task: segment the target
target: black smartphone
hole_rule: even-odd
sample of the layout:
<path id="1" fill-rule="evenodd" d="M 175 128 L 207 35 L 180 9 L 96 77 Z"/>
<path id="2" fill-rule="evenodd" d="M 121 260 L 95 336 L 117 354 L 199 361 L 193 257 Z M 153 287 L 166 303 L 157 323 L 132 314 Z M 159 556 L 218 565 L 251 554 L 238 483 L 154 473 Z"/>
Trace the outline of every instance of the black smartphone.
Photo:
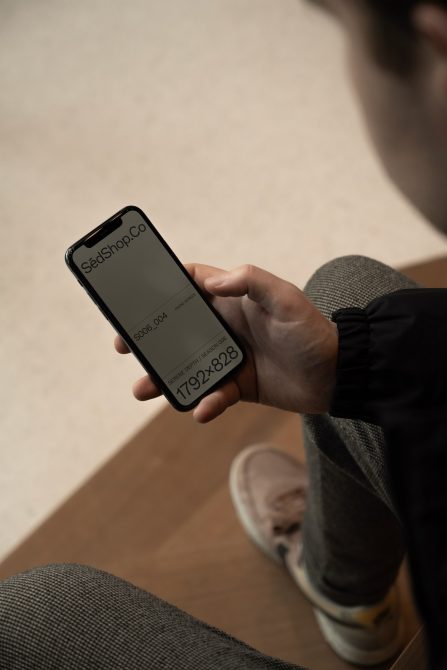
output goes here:
<path id="1" fill-rule="evenodd" d="M 208 301 L 176 256 L 140 208 L 133 206 L 127 206 L 79 240 L 68 249 L 65 256 L 67 265 L 111 324 L 120 335 L 172 405 L 180 411 L 186 411 L 197 405 L 203 397 L 212 391 L 244 364 L 245 356 L 242 346 L 222 317 Z"/>

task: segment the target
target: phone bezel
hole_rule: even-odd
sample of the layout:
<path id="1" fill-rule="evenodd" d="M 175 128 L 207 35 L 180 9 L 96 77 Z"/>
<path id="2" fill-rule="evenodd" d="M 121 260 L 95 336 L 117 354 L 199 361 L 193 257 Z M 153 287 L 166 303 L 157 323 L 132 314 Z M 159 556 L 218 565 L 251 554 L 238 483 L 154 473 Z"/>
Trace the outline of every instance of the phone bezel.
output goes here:
<path id="1" fill-rule="evenodd" d="M 123 339 L 131 351 L 145 370 L 149 373 L 172 406 L 176 409 L 184 412 L 189 411 L 200 403 L 203 398 L 225 383 L 227 379 L 243 366 L 246 361 L 246 353 L 239 339 L 215 308 L 207 299 L 201 289 L 187 271 L 178 258 L 144 212 L 137 206 L 129 204 L 92 230 L 68 248 L 65 254 L 65 260 L 68 267 L 115 330 Z M 242 353 L 242 360 L 224 376 L 188 405 L 181 404 L 152 366 L 150 362 L 122 326 L 116 317 L 110 310 L 82 272 L 73 261 L 73 254 L 80 246 L 84 246 L 87 240 L 119 218 L 123 216 L 130 211 L 136 211 L 142 218 L 159 240 L 190 283 L 197 291 L 199 295 L 237 345 Z M 111 233 L 117 230 L 116 226 L 100 240 L 106 240 Z"/>

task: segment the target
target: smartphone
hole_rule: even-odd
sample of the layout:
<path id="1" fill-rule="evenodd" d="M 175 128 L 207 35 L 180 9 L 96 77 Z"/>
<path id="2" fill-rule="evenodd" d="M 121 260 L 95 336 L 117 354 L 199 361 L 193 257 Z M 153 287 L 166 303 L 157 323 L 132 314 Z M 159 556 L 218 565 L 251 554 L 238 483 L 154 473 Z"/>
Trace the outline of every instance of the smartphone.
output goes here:
<path id="1" fill-rule="evenodd" d="M 222 317 L 209 302 L 165 241 L 140 208 L 128 205 L 67 249 L 65 257 L 67 265 L 95 303 L 124 341 L 169 401 L 177 410 L 186 411 L 192 408 L 242 366 L 245 360 L 245 353 L 236 336 Z"/>

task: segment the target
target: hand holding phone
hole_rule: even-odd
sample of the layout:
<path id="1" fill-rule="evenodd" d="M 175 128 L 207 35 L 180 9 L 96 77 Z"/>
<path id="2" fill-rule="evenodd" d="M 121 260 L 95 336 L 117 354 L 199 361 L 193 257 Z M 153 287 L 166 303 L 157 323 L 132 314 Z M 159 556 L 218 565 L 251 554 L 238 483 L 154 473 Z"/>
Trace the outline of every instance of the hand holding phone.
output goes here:
<path id="1" fill-rule="evenodd" d="M 335 374 L 338 349 L 338 336 L 336 326 L 322 315 L 295 285 L 253 265 L 245 265 L 228 272 L 218 268 L 196 264 L 184 266 L 212 304 L 243 342 L 247 358 L 247 363 L 217 389 L 202 399 L 194 411 L 194 418 L 203 424 L 215 418 L 227 408 L 240 400 L 260 403 L 300 413 L 319 413 L 328 411 L 335 383 Z M 161 394 L 157 382 L 148 375 L 135 382 L 134 395 L 140 400 L 148 400 Z M 115 347 L 119 353 L 128 353 L 128 348 L 121 338 L 116 337 Z M 216 282 L 219 278 L 226 279 L 221 285 Z"/>
<path id="2" fill-rule="evenodd" d="M 78 281 L 84 288 L 167 398 L 176 409 L 184 411 L 196 406 L 203 397 L 221 385 L 244 364 L 245 354 L 237 338 L 220 315 L 206 300 L 205 296 L 145 214 L 138 207 L 128 206 L 73 244 L 66 252 L 66 262 Z"/>

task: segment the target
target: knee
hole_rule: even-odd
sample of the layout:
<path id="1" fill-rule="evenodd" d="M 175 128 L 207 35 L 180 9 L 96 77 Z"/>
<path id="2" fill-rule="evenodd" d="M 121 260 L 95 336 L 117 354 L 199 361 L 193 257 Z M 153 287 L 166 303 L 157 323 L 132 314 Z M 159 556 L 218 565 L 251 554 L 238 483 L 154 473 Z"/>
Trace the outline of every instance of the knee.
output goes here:
<path id="1" fill-rule="evenodd" d="M 28 667 L 27 663 L 20 665 L 21 661 L 31 654 L 38 667 L 46 667 L 37 663 L 46 657 L 45 654 L 51 653 L 55 630 L 64 625 L 67 613 L 81 603 L 79 596 L 79 585 L 99 578 L 102 573 L 90 567 L 76 564 L 55 564 L 35 568 L 29 571 L 12 576 L 0 582 L 0 654 L 5 668 Z"/>
<path id="2" fill-rule="evenodd" d="M 353 307 L 365 308 L 370 301 L 379 296 L 401 288 L 416 287 L 415 283 L 397 271 L 379 261 L 360 255 L 347 255 L 332 260 L 322 266 L 314 273 L 305 286 L 304 291 L 306 295 L 324 315 L 330 318 L 333 312 L 339 309 Z"/>
<path id="3" fill-rule="evenodd" d="M 54 616 L 56 609 L 71 605 L 79 596 L 81 591 L 85 591 L 90 584 L 99 583 L 108 575 L 89 566 L 77 564 L 51 564 L 34 568 L 25 572 L 14 575 L 0 582 L 0 620 L 28 616 L 43 618 L 47 610 Z"/>
<path id="4" fill-rule="evenodd" d="M 23 605 L 37 601 L 50 593 L 59 593 L 64 600 L 68 593 L 73 593 L 76 583 L 85 582 L 106 573 L 86 565 L 65 563 L 56 563 L 33 568 L 24 572 L 13 575 L 0 582 L 0 613 L 14 603 L 9 601 L 10 595 L 15 593 L 17 600 L 21 599 L 20 611 L 23 611 Z"/>

